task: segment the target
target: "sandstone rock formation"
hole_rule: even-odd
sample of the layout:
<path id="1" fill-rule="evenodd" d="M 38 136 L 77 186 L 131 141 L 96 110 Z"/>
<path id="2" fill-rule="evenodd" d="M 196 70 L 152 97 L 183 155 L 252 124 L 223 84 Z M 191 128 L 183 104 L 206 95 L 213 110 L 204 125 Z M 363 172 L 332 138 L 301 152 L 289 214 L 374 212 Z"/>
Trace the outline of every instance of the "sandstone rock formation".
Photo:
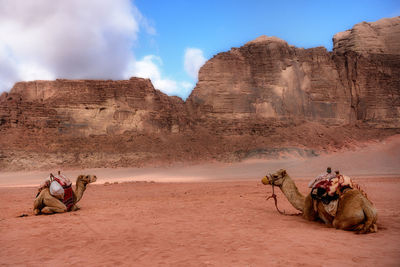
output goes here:
<path id="1" fill-rule="evenodd" d="M 0 169 L 47 168 L 57 165 L 72 167 L 96 167 L 137 166 L 162 162 L 213 160 L 234 160 L 257 156 L 275 156 L 282 154 L 314 155 L 322 150 L 333 150 L 352 145 L 355 140 L 360 141 L 383 137 L 400 132 L 400 17 L 370 23 L 364 22 L 356 25 L 351 30 L 336 34 L 333 39 L 334 47 L 332 53 L 321 47 L 307 49 L 297 48 L 276 37 L 262 36 L 239 47 L 216 55 L 200 69 L 198 84 L 185 102 L 176 97 L 170 97 L 153 88 L 150 80 L 135 78 L 126 81 L 66 80 L 22 82 L 16 84 L 11 91 L 0 96 Z"/>
<path id="2" fill-rule="evenodd" d="M 199 73 L 199 82 L 187 101 L 193 108 L 198 110 L 198 116 L 220 122 L 235 121 L 234 128 L 242 122 L 246 125 L 253 118 L 257 118 L 257 123 L 268 124 L 273 120 L 298 122 L 303 120 L 318 122 L 327 125 L 341 125 L 365 123 L 370 126 L 388 128 L 400 128 L 400 16 L 392 19 L 386 19 L 373 23 L 359 23 L 351 30 L 335 35 L 333 52 L 329 52 L 323 47 L 308 49 L 296 48 L 277 38 L 263 36 L 238 48 L 233 48 L 228 52 L 221 53 L 215 56 L 202 67 Z"/>
<path id="3" fill-rule="evenodd" d="M 2 96 L 2 124 L 3 128 L 12 127 L 47 129 L 56 128 L 58 132 L 77 136 L 102 135 L 107 134 L 111 135 L 120 134 L 126 131 L 143 132 L 172 131 L 179 131 L 180 119 L 184 119 L 179 113 L 184 107 L 184 103 L 180 98 L 168 96 L 153 88 L 150 79 L 132 78 L 130 80 L 122 81 L 69 80 L 18 82 L 9 93 Z"/>
<path id="4" fill-rule="evenodd" d="M 374 54 L 389 54 L 398 55 L 400 52 L 400 44 L 399 40 L 400 30 L 400 17 L 396 17 L 394 18 L 390 18 L 382 19 L 376 22 L 369 23 L 363 22 L 356 25 L 350 30 L 338 33 L 333 37 L 334 51 L 337 53 L 344 53 L 349 51 L 353 51 L 363 55 Z"/>
<path id="5" fill-rule="evenodd" d="M 164 135 L 178 133 L 188 127 L 187 117 L 184 113 L 184 103 L 179 97 L 170 97 L 155 89 L 149 79 L 132 78 L 124 81 L 76 80 L 66 80 L 23 82 L 17 83 L 9 93 L 4 93 L 0 99 L 0 130 L 1 134 L 0 143 L 0 168 L 11 168 L 16 169 L 25 167 L 36 168 L 45 168 L 52 165 L 83 166 L 104 166 L 127 165 L 132 161 L 136 164 L 143 164 L 150 158 L 149 154 L 157 153 Z"/>

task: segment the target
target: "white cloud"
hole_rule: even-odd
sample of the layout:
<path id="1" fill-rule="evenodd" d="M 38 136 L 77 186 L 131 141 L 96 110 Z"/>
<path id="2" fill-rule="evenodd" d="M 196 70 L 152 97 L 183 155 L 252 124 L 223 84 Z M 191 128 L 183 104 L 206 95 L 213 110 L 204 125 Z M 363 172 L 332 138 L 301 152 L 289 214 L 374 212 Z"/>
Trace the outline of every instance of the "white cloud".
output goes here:
<path id="1" fill-rule="evenodd" d="M 187 48 L 185 52 L 184 61 L 184 67 L 186 72 L 193 78 L 197 80 L 198 76 L 198 72 L 202 65 L 206 62 L 206 58 L 203 55 L 203 54 L 202 50 L 195 48 Z"/>
<path id="2" fill-rule="evenodd" d="M 18 73 L 17 65 L 15 61 L 11 56 L 9 51 L 7 51 L 6 47 L 0 45 L 0 95 L 3 90 L 1 89 L 4 88 L 11 88 L 14 82 L 15 81 L 20 79 L 20 77 Z"/>
<path id="3" fill-rule="evenodd" d="M 131 76 L 153 79 L 157 80 L 161 79 L 161 74 L 159 68 L 162 64 L 161 58 L 158 57 L 153 55 L 147 55 L 149 56 L 145 56 L 142 60 L 138 61 L 133 61 L 125 76 L 125 78 L 129 78 Z"/>
<path id="4" fill-rule="evenodd" d="M 161 69 L 162 69 L 163 63 L 160 57 L 153 55 L 147 55 L 141 60 L 137 61 L 133 61 L 125 74 L 125 78 L 132 76 L 140 77 L 145 78 L 149 78 L 152 82 L 155 88 L 160 90 L 165 93 L 169 95 L 176 95 L 181 97 L 185 99 L 190 93 L 193 88 L 193 84 L 189 82 L 183 81 L 177 81 L 167 78 L 163 77 Z"/>
<path id="5" fill-rule="evenodd" d="M 152 22 L 142 15 L 132 1 L 128 0 L 17 0 L 0 0 L 0 92 L 10 89 L 15 82 L 23 80 L 52 80 L 57 78 L 78 79 L 121 79 L 133 76 L 143 77 L 151 79 L 155 87 L 170 95 L 177 95 L 186 99 L 193 87 L 192 83 L 185 81 L 176 81 L 162 75 L 162 59 L 151 54 L 136 62 L 133 49 L 139 35 L 139 31 L 143 29 L 146 34 L 153 36 L 157 34 Z M 202 58 L 201 50 L 189 49 L 186 52 L 188 59 L 188 68 L 196 69 Z"/>
<path id="6" fill-rule="evenodd" d="M 148 33 L 155 34 L 155 30 L 140 13 L 130 0 L 66 0 L 62 1 L 46 0 L 36 0 L 32 1 L 20 0 L 0 0 L 0 91 L 8 90 L 14 82 L 21 80 L 64 78 L 113 79 L 121 79 L 128 64 L 134 57 L 132 48 L 137 38 L 139 27 L 144 27 Z"/>
<path id="7" fill-rule="evenodd" d="M 150 21 L 144 16 L 141 13 L 134 5 L 132 9 L 133 11 L 134 17 L 138 20 L 140 24 L 145 30 L 149 35 L 156 35 L 157 33 L 157 32 L 154 26 L 151 24 L 154 24 Z"/>
<path id="8" fill-rule="evenodd" d="M 40 80 L 38 79 L 45 80 L 53 80 L 56 78 L 53 73 L 50 72 L 46 69 L 34 63 L 23 63 L 19 65 L 19 73 L 21 77 L 25 80 Z"/>
<path id="9" fill-rule="evenodd" d="M 192 90 L 194 86 L 193 83 L 188 82 L 184 81 L 180 83 L 181 87 L 185 89 L 186 90 Z"/>

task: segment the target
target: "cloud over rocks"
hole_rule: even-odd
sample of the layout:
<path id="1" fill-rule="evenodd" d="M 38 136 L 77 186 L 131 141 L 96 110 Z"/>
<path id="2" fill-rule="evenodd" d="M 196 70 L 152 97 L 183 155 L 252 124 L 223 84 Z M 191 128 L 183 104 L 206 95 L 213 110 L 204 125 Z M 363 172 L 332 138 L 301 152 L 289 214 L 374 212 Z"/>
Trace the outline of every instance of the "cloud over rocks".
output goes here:
<path id="1" fill-rule="evenodd" d="M 147 78 L 151 80 L 155 88 L 160 90 L 169 95 L 174 95 L 179 96 L 185 99 L 190 93 L 193 88 L 193 84 L 189 82 L 185 81 L 175 81 L 175 80 L 163 77 L 162 72 L 163 63 L 160 57 L 153 55 L 147 55 L 140 60 L 133 62 L 130 66 L 125 76 L 134 76 L 143 78 Z"/>
<path id="2" fill-rule="evenodd" d="M 141 24 L 149 34 L 155 34 L 155 29 L 151 27 L 130 0 L 70 0 L 66 1 L 40 0 L 31 1 L 19 0 L 0 0 L 0 92 L 10 89 L 13 83 L 22 80 L 65 78 L 76 79 L 123 79 L 127 67 L 134 59 L 132 48 L 137 38 Z"/>
<path id="3" fill-rule="evenodd" d="M 193 82 L 173 80 L 163 75 L 163 63 L 160 57 L 153 55 L 148 55 L 137 61 L 134 56 L 134 48 L 139 41 L 139 30 L 153 37 L 158 33 L 151 23 L 130 0 L 36 0 L 32 1 L 20 0 L 0 0 L 0 92 L 9 90 L 15 82 L 34 80 L 53 80 L 58 78 L 75 79 L 127 79 L 133 76 L 148 78 L 152 80 L 154 87 L 170 95 L 176 95 L 185 98 L 189 95 L 193 87 Z M 204 64 L 201 49 L 187 49 L 185 56 L 185 70 L 190 70 L 191 77 L 197 77 L 198 66 Z"/>
<path id="4" fill-rule="evenodd" d="M 198 72 L 201 66 L 206 62 L 206 58 L 203 55 L 203 51 L 197 48 L 187 48 L 185 52 L 184 61 L 184 67 L 186 72 L 193 78 L 197 80 L 198 76 Z"/>

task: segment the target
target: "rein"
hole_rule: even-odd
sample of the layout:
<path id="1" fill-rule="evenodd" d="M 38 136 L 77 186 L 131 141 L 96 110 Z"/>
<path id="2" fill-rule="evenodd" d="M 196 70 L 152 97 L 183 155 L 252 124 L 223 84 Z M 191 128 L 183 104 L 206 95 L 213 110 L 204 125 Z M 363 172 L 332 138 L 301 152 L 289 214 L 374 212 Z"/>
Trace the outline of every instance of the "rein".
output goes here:
<path id="1" fill-rule="evenodd" d="M 302 214 L 303 213 L 299 213 L 287 214 L 284 209 L 283 212 L 278 208 L 277 201 L 277 196 L 274 192 L 274 185 L 275 179 L 272 178 L 274 177 L 270 174 L 271 181 L 270 183 L 272 187 L 272 195 L 267 197 L 266 196 L 266 201 L 267 201 L 272 198 L 274 199 L 276 210 L 281 214 L 287 216 L 298 216 Z M 268 175 L 267 176 L 268 178 Z"/>

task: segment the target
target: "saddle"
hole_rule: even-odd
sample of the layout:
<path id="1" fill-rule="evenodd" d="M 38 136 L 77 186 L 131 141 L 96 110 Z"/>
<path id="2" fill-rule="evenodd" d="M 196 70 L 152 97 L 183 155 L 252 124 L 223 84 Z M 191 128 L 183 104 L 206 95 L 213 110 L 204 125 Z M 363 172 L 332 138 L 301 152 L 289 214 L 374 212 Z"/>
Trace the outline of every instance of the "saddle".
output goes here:
<path id="1" fill-rule="evenodd" d="M 335 200 L 339 198 L 339 195 L 335 192 L 334 194 L 330 194 L 332 185 L 333 185 L 331 180 L 323 180 L 316 184 L 313 188 L 311 192 L 311 194 L 312 198 L 321 201 L 325 204 L 329 204 L 332 200 Z"/>
<path id="2" fill-rule="evenodd" d="M 311 193 L 311 197 L 315 200 L 321 201 L 325 209 L 330 215 L 334 217 L 337 211 L 338 201 L 340 197 L 345 191 L 347 189 L 357 189 L 361 191 L 366 197 L 366 194 L 352 181 L 350 177 L 342 175 L 339 175 L 331 179 L 323 180 L 317 183 L 312 189 Z M 317 211 L 316 202 L 314 200 L 314 210 Z"/>
<path id="3" fill-rule="evenodd" d="M 69 179 L 63 176 L 59 175 L 59 177 L 52 176 L 54 182 L 55 181 L 57 182 L 63 187 L 64 191 L 64 197 L 62 200 L 62 201 L 67 208 L 67 209 L 69 212 L 74 204 L 72 185 L 72 184 L 69 180 Z"/>

